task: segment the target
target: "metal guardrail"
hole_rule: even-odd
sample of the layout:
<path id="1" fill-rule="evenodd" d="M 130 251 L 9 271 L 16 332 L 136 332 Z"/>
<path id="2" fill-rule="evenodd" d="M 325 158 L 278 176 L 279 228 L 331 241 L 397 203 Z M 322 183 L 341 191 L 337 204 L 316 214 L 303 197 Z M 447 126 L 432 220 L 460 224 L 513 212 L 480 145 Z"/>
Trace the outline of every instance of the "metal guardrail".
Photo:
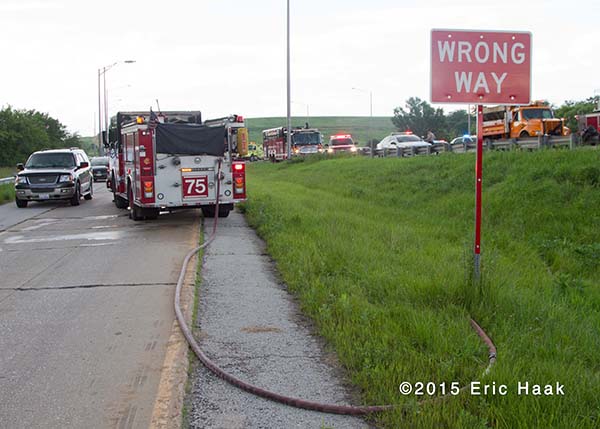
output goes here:
<path id="1" fill-rule="evenodd" d="M 488 150 L 513 150 L 517 149 L 526 150 L 535 150 L 556 147 L 564 147 L 572 149 L 581 144 L 579 137 L 575 133 L 568 136 L 553 136 L 545 135 L 532 138 L 528 138 L 504 140 L 484 140 L 484 148 Z M 409 157 L 436 154 L 446 152 L 459 153 L 476 152 L 476 142 L 454 143 L 436 143 L 426 147 L 395 148 L 377 149 L 374 150 L 374 155 L 380 157 Z"/>
<path id="2" fill-rule="evenodd" d="M 13 177 L 1 178 L 0 179 L 0 185 L 9 184 L 9 183 L 13 183 L 15 179 L 14 180 L 14 175 Z"/>

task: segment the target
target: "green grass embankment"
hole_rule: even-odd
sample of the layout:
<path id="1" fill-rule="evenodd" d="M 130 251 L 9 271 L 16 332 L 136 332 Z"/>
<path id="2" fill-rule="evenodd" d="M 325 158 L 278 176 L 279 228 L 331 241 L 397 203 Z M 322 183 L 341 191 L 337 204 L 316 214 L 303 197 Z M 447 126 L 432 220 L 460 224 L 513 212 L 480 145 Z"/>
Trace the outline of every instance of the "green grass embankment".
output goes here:
<path id="1" fill-rule="evenodd" d="M 8 177 L 13 176 L 16 174 L 16 169 L 12 167 L 0 167 L 0 178 L 4 178 Z"/>
<path id="2" fill-rule="evenodd" d="M 316 321 L 319 331 L 333 347 L 367 404 L 398 403 L 410 407 L 406 413 L 398 411 L 382 414 L 377 421 L 387 427 L 465 427 L 473 428 L 600 427 L 599 389 L 600 374 L 600 150 L 485 153 L 483 205 L 483 281 L 479 289 L 471 281 L 474 198 L 474 155 L 454 154 L 408 159 L 373 159 L 361 157 L 275 164 L 265 163 L 248 165 L 249 200 L 245 208 L 250 222 L 264 238 L 285 282 L 300 298 L 304 310 Z M 472 380 L 508 387 L 507 395 L 472 396 L 468 394 L 418 406 L 415 396 L 401 396 L 397 390 L 400 382 L 429 382 L 466 385 Z M 487 362 L 487 349 L 469 326 L 469 317 L 475 318 L 497 344 L 499 360 L 488 375 L 481 378 Z M 558 382 L 564 385 L 565 396 L 518 396 L 517 382 L 546 385 Z"/>
<path id="3" fill-rule="evenodd" d="M 0 205 L 14 200 L 14 183 L 4 184 L 4 185 L 0 184 Z M 9 167 L 0 167 L 0 178 L 4 178 L 12 176 L 15 174 L 15 168 Z"/>
<path id="4" fill-rule="evenodd" d="M 15 196 L 14 189 L 14 184 L 11 183 L 9 184 L 0 185 L 0 204 L 3 204 L 14 200 Z"/>

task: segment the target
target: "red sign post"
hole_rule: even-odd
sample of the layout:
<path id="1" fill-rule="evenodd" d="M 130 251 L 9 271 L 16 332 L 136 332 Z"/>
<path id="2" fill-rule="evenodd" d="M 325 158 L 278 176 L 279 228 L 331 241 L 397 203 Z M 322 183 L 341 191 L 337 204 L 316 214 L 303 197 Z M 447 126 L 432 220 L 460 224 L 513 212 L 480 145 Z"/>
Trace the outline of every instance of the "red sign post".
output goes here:
<path id="1" fill-rule="evenodd" d="M 477 134 L 475 226 L 474 255 L 474 274 L 477 281 L 480 276 L 481 235 L 481 221 L 482 213 L 481 206 L 483 154 L 483 104 L 518 105 L 527 105 L 530 101 L 531 73 L 531 32 L 498 32 L 466 30 L 441 30 L 433 29 L 431 39 L 431 103 L 477 104 L 478 129 Z"/>

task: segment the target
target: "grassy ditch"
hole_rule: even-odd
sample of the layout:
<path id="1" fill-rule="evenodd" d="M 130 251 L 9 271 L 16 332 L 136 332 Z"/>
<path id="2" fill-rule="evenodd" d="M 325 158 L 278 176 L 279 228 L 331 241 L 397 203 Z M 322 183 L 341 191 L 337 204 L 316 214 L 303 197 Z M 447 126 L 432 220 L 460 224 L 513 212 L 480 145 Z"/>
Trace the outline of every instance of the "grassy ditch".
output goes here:
<path id="1" fill-rule="evenodd" d="M 286 283 L 301 299 L 304 310 L 316 321 L 321 333 L 332 344 L 367 404 L 402 403 L 404 410 L 379 415 L 378 422 L 387 427 L 600 427 L 600 409 L 597 396 L 600 378 L 600 234 L 600 150 L 557 151 L 486 153 L 484 163 L 483 280 L 479 286 L 471 282 L 474 199 L 474 156 L 469 154 L 403 159 L 346 158 L 275 164 L 259 163 L 248 167 L 249 202 L 245 207 L 249 221 L 263 237 Z M 473 380 L 507 388 L 507 395 L 459 395 L 446 400 L 418 405 L 416 396 L 401 396 L 398 387 L 401 382 L 432 382 L 450 387 L 451 381 L 466 386 Z M 481 376 L 487 362 L 487 349 L 468 325 L 470 316 L 476 319 L 494 341 L 498 349 L 498 363 L 487 376 Z M 564 384 L 564 396 L 518 395 L 518 382 L 545 385 Z"/>
<path id="2" fill-rule="evenodd" d="M 3 204 L 14 200 L 15 196 L 14 188 L 14 184 L 12 183 L 8 183 L 10 184 L 6 184 L 0 185 L 0 204 Z"/>
<path id="3" fill-rule="evenodd" d="M 13 167 L 0 167 L 0 178 L 4 178 L 14 176 L 16 173 L 16 169 Z"/>
<path id="4" fill-rule="evenodd" d="M 7 184 L 0 184 L 0 205 L 14 200 L 15 197 L 14 192 L 14 185 L 12 182 Z M 0 178 L 4 178 L 9 177 L 15 175 L 15 168 L 9 167 L 0 167 Z"/>

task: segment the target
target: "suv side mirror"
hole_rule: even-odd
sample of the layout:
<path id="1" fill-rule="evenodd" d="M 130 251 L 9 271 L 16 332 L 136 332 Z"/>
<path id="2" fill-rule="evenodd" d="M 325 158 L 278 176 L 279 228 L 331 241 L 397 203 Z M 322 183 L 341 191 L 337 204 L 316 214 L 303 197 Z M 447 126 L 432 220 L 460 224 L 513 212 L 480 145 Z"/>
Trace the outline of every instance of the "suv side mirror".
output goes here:
<path id="1" fill-rule="evenodd" d="M 87 162 L 82 162 L 79 164 L 79 168 L 85 168 L 89 167 L 89 163 Z"/>
<path id="2" fill-rule="evenodd" d="M 25 169 L 23 164 L 22 163 L 18 163 L 16 166 L 17 170 L 19 171 L 23 171 Z"/>

